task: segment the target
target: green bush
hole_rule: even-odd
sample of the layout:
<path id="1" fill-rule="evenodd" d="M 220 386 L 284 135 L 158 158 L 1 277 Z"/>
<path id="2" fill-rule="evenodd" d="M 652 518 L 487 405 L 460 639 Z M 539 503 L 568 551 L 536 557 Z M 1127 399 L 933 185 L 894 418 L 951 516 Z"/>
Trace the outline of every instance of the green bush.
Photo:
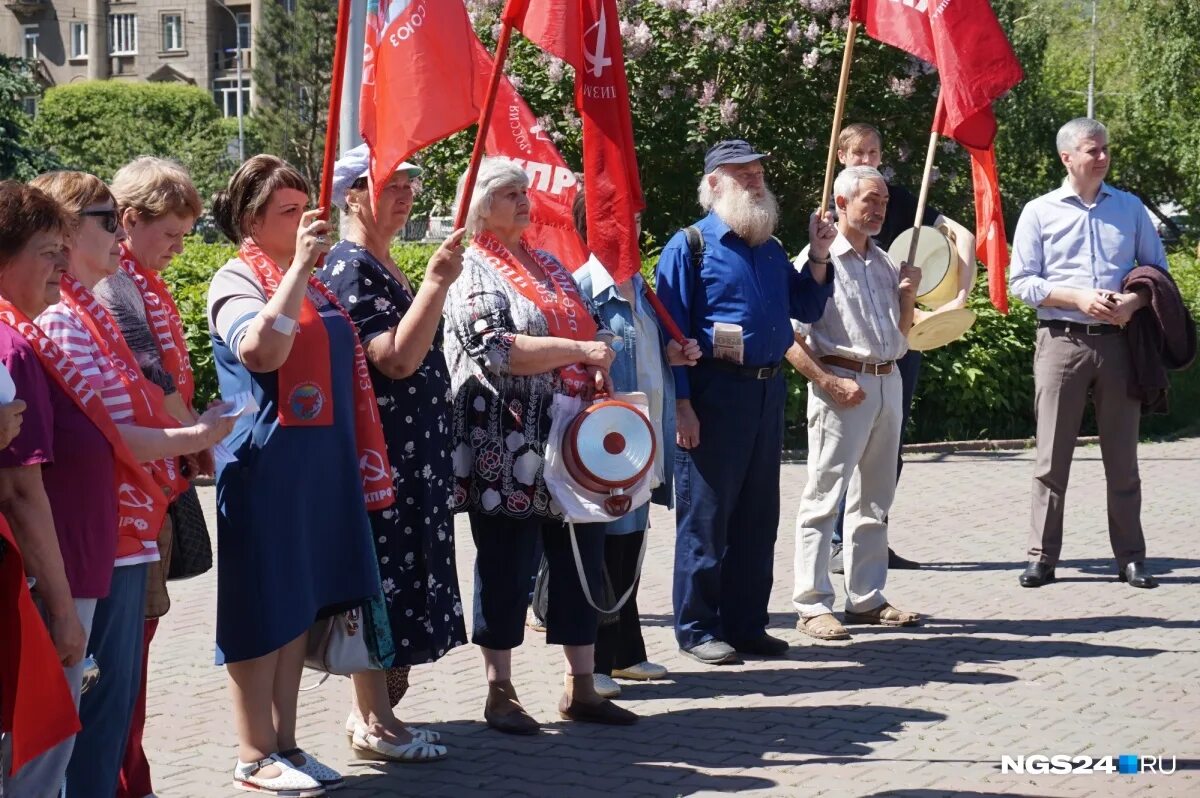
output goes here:
<path id="1" fill-rule="evenodd" d="M 985 438 L 999 439 L 1030 437 L 1034 433 L 1032 359 L 1037 320 L 1032 309 L 1014 300 L 1009 315 L 1001 316 L 988 302 L 983 274 L 969 303 L 979 320 L 962 340 L 925 354 L 908 440 L 915 442 Z M 218 391 L 206 318 L 206 295 L 213 273 L 237 252 L 233 245 L 208 243 L 193 235 L 165 274 L 184 320 L 197 384 L 197 403 L 201 406 L 217 396 Z M 1193 369 L 1172 375 L 1171 413 L 1145 418 L 1142 431 L 1149 436 L 1177 435 L 1200 432 L 1200 370 Z M 806 448 L 807 383 L 794 369 L 786 367 L 788 390 L 785 441 L 787 448 Z M 1172 272 L 1195 317 L 1200 318 L 1200 261 L 1188 248 L 1170 257 Z M 403 243 L 393 245 L 392 256 L 401 269 L 417 287 L 436 245 Z M 651 280 L 657 256 L 645 257 L 642 272 Z M 1090 416 L 1085 419 L 1082 434 L 1094 434 L 1094 422 Z"/>
<path id="2" fill-rule="evenodd" d="M 185 327 L 189 351 L 196 380 L 196 405 L 201 408 L 218 397 L 219 393 L 206 315 L 208 288 L 214 273 L 237 253 L 236 247 L 228 243 L 210 243 L 195 235 L 188 238 L 183 252 L 177 256 L 164 274 L 177 304 Z M 429 259 L 437 246 L 426 244 L 395 244 L 392 249 L 393 258 L 415 287 L 419 286 Z"/>
<path id="3" fill-rule="evenodd" d="M 189 169 L 199 190 L 205 197 L 221 187 L 236 165 L 229 157 L 230 134 L 208 92 L 198 87 L 171 83 L 132 83 L 109 80 L 66 84 L 47 90 L 31 130 L 33 140 L 70 167 L 90 172 L 109 182 L 118 168 L 138 156 L 151 155 L 176 159 Z"/>

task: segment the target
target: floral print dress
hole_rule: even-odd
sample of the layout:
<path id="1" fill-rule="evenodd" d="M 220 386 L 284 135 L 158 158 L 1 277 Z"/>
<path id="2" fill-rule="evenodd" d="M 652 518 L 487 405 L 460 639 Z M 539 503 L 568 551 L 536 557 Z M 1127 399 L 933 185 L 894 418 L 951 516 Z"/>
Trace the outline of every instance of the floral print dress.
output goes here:
<path id="1" fill-rule="evenodd" d="M 382 586 L 396 651 L 395 666 L 412 665 L 434 661 L 467 640 L 455 564 L 453 517 L 450 506 L 453 487 L 450 424 L 451 403 L 450 384 L 439 335 L 417 371 L 405 379 L 393 380 L 369 365 L 391 463 L 397 500 L 393 507 L 370 513 Z M 335 293 L 353 321 L 365 348 L 376 336 L 393 331 L 413 302 L 413 295 L 368 250 L 345 239 L 334 246 L 317 275 Z"/>

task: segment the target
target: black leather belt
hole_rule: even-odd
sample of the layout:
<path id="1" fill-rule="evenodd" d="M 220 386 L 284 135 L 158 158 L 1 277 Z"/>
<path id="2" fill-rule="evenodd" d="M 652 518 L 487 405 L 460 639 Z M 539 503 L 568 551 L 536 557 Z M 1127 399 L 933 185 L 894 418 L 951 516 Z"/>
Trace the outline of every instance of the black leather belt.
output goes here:
<path id="1" fill-rule="evenodd" d="M 891 373 L 894 366 L 894 361 L 888 361 L 880 363 L 869 363 L 839 356 L 828 355 L 820 357 L 821 362 L 860 373 L 864 373 L 879 376 Z"/>
<path id="2" fill-rule="evenodd" d="M 1078 335 L 1095 336 L 1100 336 L 1120 333 L 1123 328 L 1118 325 L 1100 323 L 1090 324 L 1060 320 L 1041 319 L 1037 326 Z"/>
<path id="3" fill-rule="evenodd" d="M 781 372 L 782 362 L 770 366 L 756 367 L 744 366 L 720 359 L 712 358 L 704 358 L 702 362 L 706 364 L 741 377 L 760 380 L 771 379 Z"/>

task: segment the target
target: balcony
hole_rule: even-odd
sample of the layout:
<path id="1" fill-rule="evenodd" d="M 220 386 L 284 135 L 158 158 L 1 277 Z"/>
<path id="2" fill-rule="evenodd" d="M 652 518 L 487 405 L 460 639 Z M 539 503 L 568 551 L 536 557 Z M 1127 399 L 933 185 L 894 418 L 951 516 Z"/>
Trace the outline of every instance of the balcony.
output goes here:
<path id="1" fill-rule="evenodd" d="M 51 5 L 49 0 L 5 0 L 5 6 L 17 16 L 26 17 L 32 16 L 44 11 L 49 10 Z"/>
<path id="2" fill-rule="evenodd" d="M 235 73 L 237 67 L 238 50 L 234 48 L 215 50 L 214 57 L 214 67 L 217 72 Z M 252 50 L 244 47 L 241 51 L 241 68 L 247 75 L 252 68 Z"/>

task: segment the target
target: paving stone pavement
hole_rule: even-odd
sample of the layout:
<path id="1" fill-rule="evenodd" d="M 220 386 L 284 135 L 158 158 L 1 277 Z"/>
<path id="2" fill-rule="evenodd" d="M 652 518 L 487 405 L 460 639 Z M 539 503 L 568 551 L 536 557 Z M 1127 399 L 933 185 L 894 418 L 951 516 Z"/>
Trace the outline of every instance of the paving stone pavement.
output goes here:
<path id="1" fill-rule="evenodd" d="M 750 796 L 1131 795 L 1200 796 L 1200 531 L 1196 486 L 1200 480 L 1200 439 L 1141 446 L 1145 523 L 1153 568 L 1163 582 L 1156 591 L 1138 591 L 1116 582 L 1106 535 L 1103 475 L 1098 448 L 1077 449 L 1068 501 L 1065 549 L 1057 583 L 1037 590 L 1020 589 L 1033 455 L 1029 451 L 910 457 L 892 516 L 894 547 L 929 566 L 918 572 L 891 572 L 887 592 L 893 603 L 928 615 L 924 627 L 902 630 L 858 628 L 850 644 L 815 644 L 795 632 L 791 602 L 794 519 L 805 476 L 803 463 L 783 467 L 782 513 L 771 604 L 773 630 L 795 644 L 785 658 L 720 668 L 700 666 L 677 653 L 670 627 L 673 520 L 656 509 L 640 599 L 649 656 L 672 669 L 669 682 L 625 685 L 623 704 L 643 716 L 633 728 L 611 729 L 559 722 L 554 708 L 561 692 L 562 656 L 530 631 L 515 657 L 515 683 L 529 710 L 547 725 L 535 738 L 512 738 L 487 730 L 481 719 L 485 688 L 479 655 L 469 645 L 414 671 L 402 718 L 441 730 L 452 757 L 437 764 L 376 766 L 354 761 L 342 733 L 349 693 L 348 681 L 336 678 L 300 698 L 300 744 L 347 775 L 341 796 L 686 796 L 728 793 Z M 159 796 L 228 796 L 236 749 L 223 669 L 212 666 L 216 572 L 172 587 L 173 605 L 154 642 L 146 742 Z M 1178 756 L 1173 775 L 1001 774 L 1000 756 L 1020 754 Z M 474 553 L 461 516 L 459 564 L 464 596 L 469 597 Z M 200 493 L 211 517 L 214 493 L 208 487 Z"/>

